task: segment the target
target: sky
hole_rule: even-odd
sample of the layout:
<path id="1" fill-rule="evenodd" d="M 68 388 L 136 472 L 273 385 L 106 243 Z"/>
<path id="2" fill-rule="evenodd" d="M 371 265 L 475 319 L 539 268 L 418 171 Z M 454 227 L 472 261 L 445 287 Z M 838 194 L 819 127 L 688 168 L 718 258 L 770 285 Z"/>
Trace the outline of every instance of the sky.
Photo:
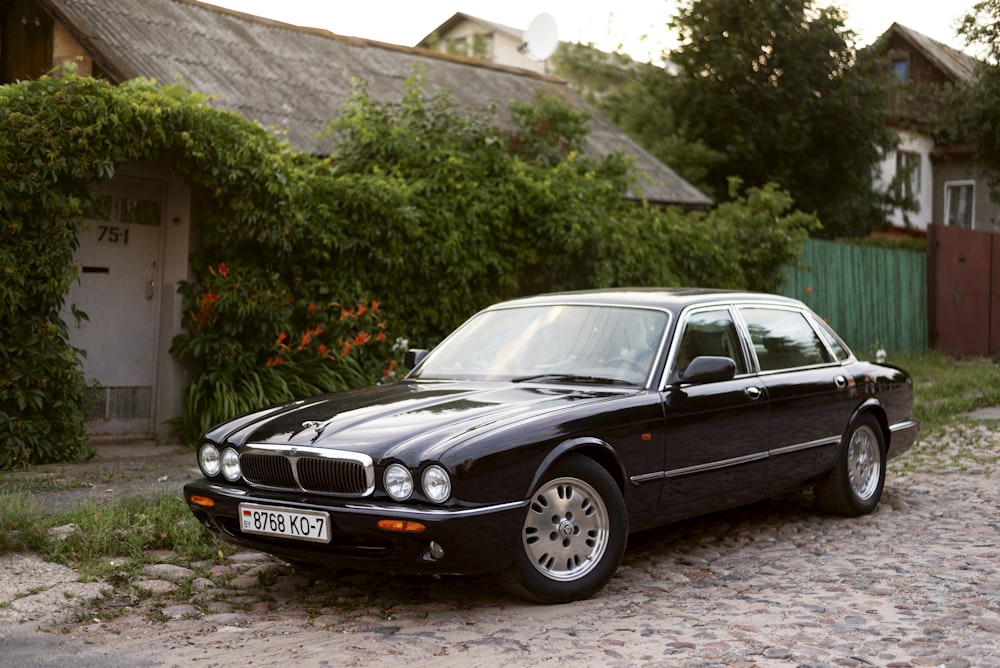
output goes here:
<path id="1" fill-rule="evenodd" d="M 529 0 L 422 0 L 369 0 L 365 2 L 338 0 L 203 0 L 208 3 L 300 26 L 321 28 L 340 35 L 360 37 L 412 47 L 455 13 L 460 12 L 515 28 L 526 29 L 538 14 L 544 12 L 554 16 L 560 41 L 594 43 L 599 48 L 610 51 L 618 47 L 639 61 L 659 61 L 661 52 L 674 46 L 676 40 L 665 24 L 676 8 L 676 0 Z M 848 12 L 847 26 L 858 34 L 859 45 L 869 45 L 895 21 L 953 47 L 965 50 L 953 27 L 956 20 L 970 9 L 975 0 L 938 1 L 890 0 L 814 0 L 816 6 L 836 4 Z"/>

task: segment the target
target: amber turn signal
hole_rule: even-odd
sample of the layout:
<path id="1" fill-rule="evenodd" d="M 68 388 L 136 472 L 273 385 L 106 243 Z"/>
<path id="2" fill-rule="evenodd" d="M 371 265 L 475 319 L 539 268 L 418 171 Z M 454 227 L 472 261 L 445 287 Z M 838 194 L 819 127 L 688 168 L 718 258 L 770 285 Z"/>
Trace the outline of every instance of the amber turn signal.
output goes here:
<path id="1" fill-rule="evenodd" d="M 425 525 L 418 522 L 399 520 L 383 519 L 378 521 L 377 525 L 383 529 L 392 531 L 409 532 L 421 532 L 426 529 Z"/>
<path id="2" fill-rule="evenodd" d="M 214 507 L 214 500 L 208 497 L 197 495 L 193 495 L 189 497 L 189 500 L 192 504 L 204 507 Z"/>

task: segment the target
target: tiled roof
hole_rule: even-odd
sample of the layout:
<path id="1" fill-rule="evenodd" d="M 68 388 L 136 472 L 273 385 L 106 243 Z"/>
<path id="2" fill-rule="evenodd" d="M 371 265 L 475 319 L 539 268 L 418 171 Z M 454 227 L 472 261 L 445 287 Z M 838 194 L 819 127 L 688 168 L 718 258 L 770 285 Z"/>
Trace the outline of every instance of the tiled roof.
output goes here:
<path id="1" fill-rule="evenodd" d="M 706 208 L 712 201 L 639 146 L 603 116 L 590 107 L 561 80 L 528 71 L 376 41 L 336 35 L 324 30 L 298 27 L 190 0 L 38 0 L 80 43 L 116 82 L 141 76 L 169 84 L 181 78 L 194 90 L 214 96 L 212 103 L 283 132 L 295 148 L 320 155 L 330 151 L 330 139 L 319 136 L 350 94 L 353 80 L 365 80 L 370 96 L 381 102 L 400 101 L 404 83 L 417 65 L 423 69 L 425 83 L 430 91 L 447 88 L 458 106 L 472 110 L 485 109 L 493 100 L 503 106 L 514 100 L 534 104 L 539 93 L 555 92 L 576 107 L 591 110 L 591 131 L 585 151 L 595 157 L 620 151 L 635 158 L 636 165 L 648 178 L 640 179 L 639 192 L 631 194 L 656 203 Z"/>

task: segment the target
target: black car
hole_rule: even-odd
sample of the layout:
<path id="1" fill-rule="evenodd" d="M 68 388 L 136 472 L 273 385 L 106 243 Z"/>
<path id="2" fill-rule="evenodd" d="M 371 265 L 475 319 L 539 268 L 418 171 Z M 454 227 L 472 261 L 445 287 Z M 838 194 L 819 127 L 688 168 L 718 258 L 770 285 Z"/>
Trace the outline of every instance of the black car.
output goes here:
<path id="1" fill-rule="evenodd" d="M 902 368 L 859 360 L 825 322 L 799 301 L 773 295 L 692 289 L 631 289 L 553 294 L 500 303 L 475 315 L 430 352 L 410 350 L 407 362 L 412 369 L 400 382 L 302 400 L 245 415 L 217 426 L 204 435 L 197 455 L 204 477 L 184 486 L 187 503 L 199 521 L 228 541 L 296 561 L 403 573 L 493 573 L 512 594 L 543 603 L 584 599 L 602 588 L 621 564 L 628 533 L 812 486 L 818 506 L 827 511 L 855 517 L 875 510 L 883 490 L 887 458 L 905 453 L 917 438 L 918 424 L 912 417 L 912 380 Z"/>

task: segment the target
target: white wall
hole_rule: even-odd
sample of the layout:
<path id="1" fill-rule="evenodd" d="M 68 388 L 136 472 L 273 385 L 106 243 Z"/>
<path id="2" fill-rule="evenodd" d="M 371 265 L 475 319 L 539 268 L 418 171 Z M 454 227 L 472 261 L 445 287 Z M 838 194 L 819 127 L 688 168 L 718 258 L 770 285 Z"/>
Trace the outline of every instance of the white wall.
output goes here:
<path id="1" fill-rule="evenodd" d="M 900 209 L 894 210 L 886 221 L 896 227 L 910 227 L 915 229 L 924 230 L 933 222 L 933 169 L 930 156 L 935 144 L 930 137 L 911 131 L 903 130 L 898 132 L 900 140 L 897 150 L 920 154 L 920 191 L 917 197 L 919 210 L 904 212 Z M 880 166 L 879 185 L 883 188 L 891 182 L 896 172 L 896 152 L 891 152 Z"/>

